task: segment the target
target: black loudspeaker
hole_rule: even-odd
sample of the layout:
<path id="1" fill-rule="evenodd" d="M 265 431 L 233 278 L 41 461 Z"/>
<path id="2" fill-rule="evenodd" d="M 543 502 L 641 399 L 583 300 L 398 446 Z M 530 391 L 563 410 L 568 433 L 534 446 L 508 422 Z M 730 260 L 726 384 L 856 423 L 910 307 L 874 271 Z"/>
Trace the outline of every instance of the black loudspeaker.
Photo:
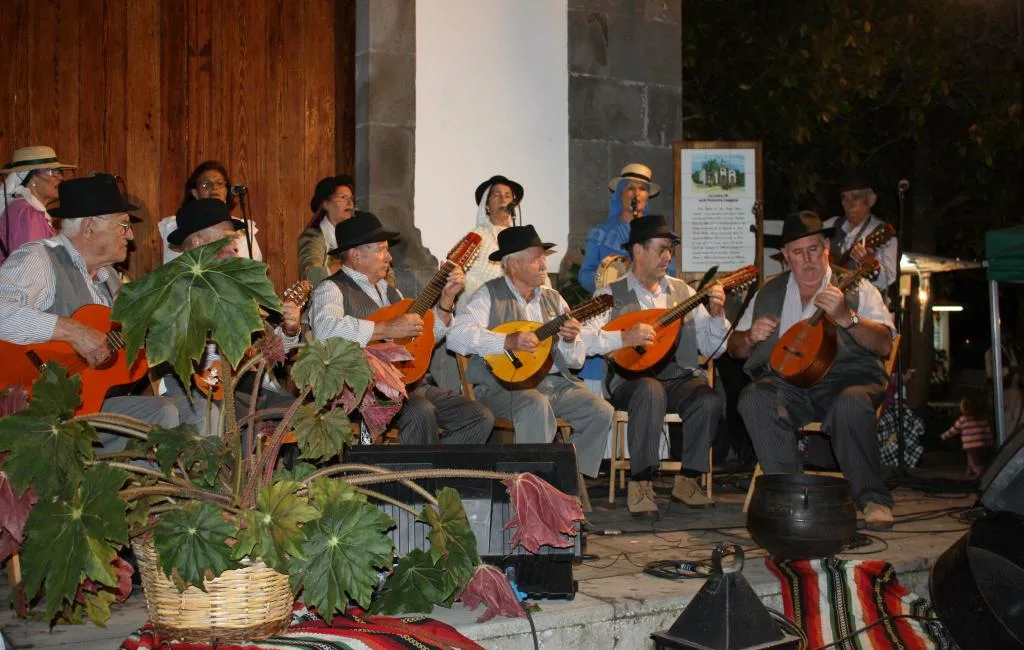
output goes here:
<path id="1" fill-rule="evenodd" d="M 981 479 L 980 486 L 982 492 L 981 501 L 992 512 L 1008 511 L 1024 516 L 1024 435 L 1016 435 L 1003 446 Z"/>
<path id="2" fill-rule="evenodd" d="M 503 568 L 515 567 L 518 587 L 532 598 L 573 598 L 575 591 L 571 563 L 581 556 L 581 536 L 578 522 L 573 546 L 565 548 L 542 547 L 539 554 L 532 555 L 520 547 L 513 549 L 510 542 L 513 532 L 506 527 L 513 514 L 506 487 L 497 480 L 468 478 L 416 480 L 418 484 L 432 494 L 442 487 L 456 488 L 461 498 L 482 559 Z M 579 496 L 577 461 L 573 445 L 553 444 L 478 445 L 360 445 L 346 451 L 344 462 L 377 466 L 393 470 L 448 469 L 470 469 L 503 472 L 527 472 L 535 474 L 566 494 Z M 403 556 L 413 549 L 429 549 L 429 527 L 404 510 L 386 503 L 375 503 L 397 523 L 390 533 L 398 555 Z M 381 493 L 415 507 L 422 506 L 423 497 L 398 482 L 367 486 Z"/>

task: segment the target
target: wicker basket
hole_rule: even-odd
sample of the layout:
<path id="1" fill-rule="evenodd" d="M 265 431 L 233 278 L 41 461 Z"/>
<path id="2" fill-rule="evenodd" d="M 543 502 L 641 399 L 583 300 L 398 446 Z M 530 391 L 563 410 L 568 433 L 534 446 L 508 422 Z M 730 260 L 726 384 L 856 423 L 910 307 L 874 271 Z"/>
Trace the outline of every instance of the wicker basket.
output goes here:
<path id="1" fill-rule="evenodd" d="M 158 634 L 166 638 L 211 644 L 232 643 L 263 638 L 277 634 L 288 628 L 292 617 L 293 594 L 289 586 L 288 577 L 269 568 L 261 560 L 239 569 L 227 571 L 215 579 L 205 583 L 206 592 L 192 586 L 181 593 L 161 570 L 152 542 L 136 542 L 132 545 L 136 554 L 150 620 Z"/>

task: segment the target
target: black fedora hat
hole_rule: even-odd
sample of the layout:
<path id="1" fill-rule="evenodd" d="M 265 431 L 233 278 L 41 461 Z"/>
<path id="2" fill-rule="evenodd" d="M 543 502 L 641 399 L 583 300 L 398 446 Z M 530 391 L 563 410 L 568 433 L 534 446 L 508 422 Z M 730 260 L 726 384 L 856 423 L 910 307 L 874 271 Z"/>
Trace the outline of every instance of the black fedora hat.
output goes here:
<path id="1" fill-rule="evenodd" d="M 552 248 L 557 244 L 546 242 L 542 242 L 533 225 L 515 226 L 506 228 L 499 233 L 497 239 L 499 249 L 489 255 L 489 260 L 497 262 L 507 255 L 533 247 L 541 247 L 546 250 Z"/>
<path id="2" fill-rule="evenodd" d="M 176 229 L 167 235 L 167 240 L 170 245 L 179 246 L 185 241 L 187 237 L 208 227 L 224 222 L 231 222 L 233 229 L 237 231 L 246 229 L 245 223 L 232 217 L 226 203 L 216 198 L 206 198 L 185 202 L 176 214 Z"/>
<path id="3" fill-rule="evenodd" d="M 330 251 L 329 255 L 336 256 L 345 251 L 364 244 L 386 241 L 391 245 L 399 240 L 400 234 L 394 231 L 386 230 L 375 215 L 369 212 L 355 211 L 351 218 L 336 225 L 335 230 L 338 247 Z"/>
<path id="4" fill-rule="evenodd" d="M 323 202 L 329 198 L 334 193 L 338 187 L 345 186 L 349 187 L 354 196 L 355 190 L 354 181 L 351 176 L 342 174 L 343 175 L 330 176 L 323 178 L 316 184 L 313 196 L 310 202 L 310 208 L 312 213 L 316 214 L 319 210 Z"/>
<path id="5" fill-rule="evenodd" d="M 785 217 L 781 235 L 764 235 L 764 246 L 780 249 L 789 243 L 798 239 L 819 233 L 829 240 L 833 235 L 834 227 L 825 228 L 816 212 L 809 211 L 802 211 L 790 214 Z"/>
<path id="6" fill-rule="evenodd" d="M 628 249 L 632 244 L 642 242 L 654 238 L 666 238 L 670 239 L 675 243 L 680 242 L 680 237 L 668 227 L 666 219 L 663 215 L 648 215 L 634 219 L 630 223 L 630 236 L 628 241 L 623 244 L 623 249 Z"/>
<path id="7" fill-rule="evenodd" d="M 115 176 L 104 173 L 97 173 L 89 176 L 71 179 L 58 184 L 59 207 L 49 210 L 49 214 L 56 218 L 70 219 L 128 212 L 138 210 L 138 206 L 128 203 L 122 195 Z"/>
<path id="8" fill-rule="evenodd" d="M 839 193 L 865 189 L 872 189 L 873 185 L 870 175 L 862 169 L 856 168 L 844 170 L 839 187 Z"/>
<path id="9" fill-rule="evenodd" d="M 479 205 L 485 191 L 494 184 L 504 184 L 510 187 L 515 198 L 515 202 L 518 203 L 522 201 L 524 194 L 524 189 L 522 185 L 502 175 L 495 175 L 477 186 L 474 196 L 476 201 L 475 205 Z"/>

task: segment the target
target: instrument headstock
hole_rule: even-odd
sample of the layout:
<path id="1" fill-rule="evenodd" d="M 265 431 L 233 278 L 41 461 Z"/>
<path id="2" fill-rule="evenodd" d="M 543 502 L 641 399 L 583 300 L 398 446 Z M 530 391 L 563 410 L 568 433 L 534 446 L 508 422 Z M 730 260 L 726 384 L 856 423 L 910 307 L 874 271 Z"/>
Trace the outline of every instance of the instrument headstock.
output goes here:
<path id="1" fill-rule="evenodd" d="M 312 286 L 310 282 L 306 280 L 300 280 L 289 286 L 283 293 L 283 301 L 291 302 L 295 304 L 299 309 L 303 308 L 308 300 L 312 290 Z"/>
<path id="2" fill-rule="evenodd" d="M 465 270 L 474 262 L 478 255 L 482 242 L 482 238 L 478 233 L 470 232 L 463 237 L 449 252 L 447 256 L 448 261 L 461 267 Z"/>
<path id="3" fill-rule="evenodd" d="M 890 240 L 897 234 L 892 224 L 881 224 L 865 237 L 864 244 L 865 248 L 872 248 L 876 249 Z"/>
<path id="4" fill-rule="evenodd" d="M 614 306 L 614 297 L 610 294 L 604 294 L 595 296 L 573 308 L 569 314 L 574 318 L 581 321 L 590 318 L 610 309 Z"/>
<path id="5" fill-rule="evenodd" d="M 754 265 L 748 265 L 731 273 L 727 276 L 721 279 L 720 281 L 725 291 L 733 291 L 745 288 L 751 285 L 758 278 L 758 268 Z"/>

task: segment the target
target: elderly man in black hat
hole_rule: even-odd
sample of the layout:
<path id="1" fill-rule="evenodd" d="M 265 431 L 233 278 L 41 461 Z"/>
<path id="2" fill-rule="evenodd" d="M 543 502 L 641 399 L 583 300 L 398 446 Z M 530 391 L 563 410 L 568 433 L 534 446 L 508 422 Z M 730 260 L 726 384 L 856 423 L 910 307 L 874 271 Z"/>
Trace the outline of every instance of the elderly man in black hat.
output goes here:
<path id="1" fill-rule="evenodd" d="M 570 370 L 581 366 L 587 354 L 580 335 L 580 322 L 568 318 L 559 329 L 558 342 L 553 348 L 554 360 L 550 372 L 534 389 L 508 390 L 499 384 L 483 363 L 482 356 L 512 351 L 535 351 L 539 341 L 533 332 L 499 334 L 489 330 L 507 321 L 522 320 L 542 323 L 568 311 L 568 305 L 556 290 L 542 286 L 547 273 L 545 256 L 555 244 L 542 242 L 533 225 L 508 227 L 498 235 L 499 248 L 488 258 L 500 262 L 506 274 L 484 284 L 460 310 L 448 338 L 448 349 L 459 354 L 472 355 L 467 378 L 475 385 L 476 397 L 498 417 L 513 420 L 517 443 L 543 443 L 552 441 L 556 434 L 556 418 L 565 418 L 573 427 L 572 441 L 576 448 L 580 472 L 591 477 L 597 476 L 606 446 L 614 410 L 605 400 L 589 391 L 579 380 L 569 374 Z"/>
<path id="2" fill-rule="evenodd" d="M 868 175 L 862 170 L 848 170 L 839 188 L 844 215 L 831 218 L 824 223 L 825 227 L 832 228 L 834 232 L 830 240 L 830 255 L 834 261 L 845 253 L 849 252 L 848 268 L 856 268 L 862 260 L 872 255 L 880 265 L 880 271 L 872 283 L 885 295 L 898 276 L 897 241 L 890 239 L 876 249 L 864 247 L 864 239 L 885 222 L 873 214 L 872 210 L 877 201 L 877 196 L 872 187 Z"/>
<path id="3" fill-rule="evenodd" d="M 631 469 L 626 505 L 633 516 L 659 515 L 652 480 L 660 461 L 660 441 L 666 413 L 677 413 L 682 419 L 682 468 L 674 480 L 672 498 L 692 508 L 708 507 L 713 503 L 703 492 L 697 480 L 701 473 L 709 471 L 709 449 L 723 412 L 722 398 L 707 384 L 706 371 L 699 366 L 698 354 L 716 358 L 724 351 L 722 346 L 729 324 L 724 314 L 725 293 L 720 284 L 709 286 L 707 309 L 701 304 L 685 317 L 673 356 L 651 377 L 623 376 L 612 363 L 606 383 L 613 406 L 629 414 L 628 437 Z M 606 332 L 600 329 L 618 315 L 644 309 L 667 309 L 680 304 L 696 293 L 687 283 L 666 274 L 679 238 L 668 226 L 663 215 L 649 215 L 631 221 L 629 239 L 623 245 L 631 260 L 630 269 L 625 276 L 598 291 L 596 295 L 608 294 L 614 297 L 614 309 L 589 321 L 583 329 L 588 354 L 601 355 L 626 347 L 651 345 L 656 331 L 644 322 L 624 331 Z"/>
<path id="4" fill-rule="evenodd" d="M 403 295 L 386 281 L 392 259 L 390 246 L 400 238 L 398 233 L 384 229 L 375 215 L 357 210 L 351 218 L 336 225 L 338 247 L 330 254 L 341 258 L 342 268 L 315 288 L 307 317 L 314 336 L 318 339 L 341 337 L 365 346 L 372 342 L 415 336 L 423 331 L 423 319 L 415 313 L 408 313 L 388 321 L 378 323 L 365 319 L 377 310 L 401 300 Z M 484 406 L 449 390 L 433 385 L 427 377 L 410 391 L 406 402 L 393 421 L 402 444 L 463 443 L 485 443 L 493 430 L 494 417 Z M 455 299 L 463 288 L 463 272 L 457 267 L 451 272 L 434 311 L 434 333 L 436 341 L 444 338 L 452 321 Z M 439 438 L 438 427 L 444 430 Z"/>
<path id="5" fill-rule="evenodd" d="M 337 270 L 339 264 L 329 258 L 328 252 L 337 248 L 338 244 L 335 234 L 335 229 L 338 224 L 352 217 L 354 210 L 354 180 L 348 174 L 324 177 L 317 184 L 309 206 L 313 216 L 305 229 L 298 238 L 298 261 L 300 277 L 316 285 Z"/>
<path id="6" fill-rule="evenodd" d="M 766 473 L 800 473 L 802 465 L 795 430 L 812 421 L 821 421 L 828 438 L 808 437 L 806 450 L 808 463 L 819 466 L 834 466 L 833 456 L 851 485 L 853 496 L 870 528 L 887 528 L 892 526 L 892 496 L 884 484 L 877 435 L 876 409 L 884 398 L 887 379 L 883 361 L 891 351 L 896 328 L 877 288 L 861 280 L 845 294 L 838 289 L 829 262 L 829 239 L 831 232 L 812 211 L 787 215 L 778 245 L 790 269 L 762 285 L 730 337 L 727 348 L 733 357 L 746 360 L 743 368 L 754 381 L 740 395 L 739 409 L 753 442 L 759 462 Z M 782 333 L 796 323 L 813 315 L 818 308 L 838 327 L 838 351 L 834 365 L 825 377 L 807 389 L 791 385 L 770 371 L 769 361 L 772 349 Z"/>
<path id="7" fill-rule="evenodd" d="M 51 216 L 61 219 L 61 232 L 55 237 L 28 243 L 13 252 L 0 268 L 0 339 L 19 345 L 56 341 L 66 342 L 92 367 L 100 367 L 111 355 L 105 333 L 69 318 L 80 307 L 91 304 L 111 306 L 121 284 L 113 264 L 125 261 L 133 233 L 130 212 L 139 209 L 123 198 L 113 175 L 96 174 L 62 182 L 58 188 L 60 207 L 50 210 Z M 174 400 L 159 397 L 126 396 L 105 399 L 102 411 L 127 415 L 154 425 L 173 427 L 184 421 Z M 101 439 L 105 452 L 123 448 L 126 439 L 102 432 Z"/>

